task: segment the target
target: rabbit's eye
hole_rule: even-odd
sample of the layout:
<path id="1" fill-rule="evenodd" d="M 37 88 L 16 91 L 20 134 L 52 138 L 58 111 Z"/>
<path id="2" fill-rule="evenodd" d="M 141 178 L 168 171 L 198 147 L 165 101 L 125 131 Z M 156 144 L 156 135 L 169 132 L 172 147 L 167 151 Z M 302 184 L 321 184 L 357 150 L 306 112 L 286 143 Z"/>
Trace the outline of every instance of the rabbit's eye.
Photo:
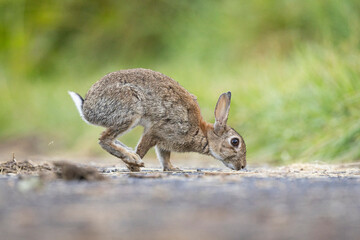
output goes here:
<path id="1" fill-rule="evenodd" d="M 238 146 L 240 141 L 239 140 L 238 138 L 232 138 L 231 141 L 231 145 L 235 147 L 237 147 Z"/>

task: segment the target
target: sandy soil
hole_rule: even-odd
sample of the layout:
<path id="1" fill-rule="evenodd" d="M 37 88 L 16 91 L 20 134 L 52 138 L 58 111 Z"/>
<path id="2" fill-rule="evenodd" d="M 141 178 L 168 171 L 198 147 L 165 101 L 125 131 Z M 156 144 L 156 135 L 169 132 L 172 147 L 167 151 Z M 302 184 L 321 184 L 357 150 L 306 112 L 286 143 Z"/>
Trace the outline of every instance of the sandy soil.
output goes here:
<path id="1" fill-rule="evenodd" d="M 65 180 L 58 174 L 53 176 L 54 168 L 41 169 L 38 165 L 31 173 L 18 168 L 16 172 L 3 173 L 0 177 L 0 239 L 54 239 L 194 239 L 358 239 L 360 235 L 360 164 L 338 165 L 301 164 L 282 167 L 248 167 L 247 171 L 238 172 L 215 168 L 201 169 L 187 169 L 183 172 L 165 173 L 155 168 L 147 168 L 139 173 L 128 173 L 124 168 L 114 167 L 94 167 L 106 179 L 99 181 L 89 178 L 93 181 Z"/>

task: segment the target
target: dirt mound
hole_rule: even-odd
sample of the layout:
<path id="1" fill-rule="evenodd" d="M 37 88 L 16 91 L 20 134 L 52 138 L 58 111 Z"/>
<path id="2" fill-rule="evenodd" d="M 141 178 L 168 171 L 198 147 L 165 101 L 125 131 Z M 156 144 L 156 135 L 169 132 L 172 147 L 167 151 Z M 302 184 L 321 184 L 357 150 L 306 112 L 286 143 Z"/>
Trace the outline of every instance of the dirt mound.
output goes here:
<path id="1" fill-rule="evenodd" d="M 17 161 L 14 157 L 13 159 L 3 163 L 0 163 L 0 173 L 3 174 L 37 174 L 41 172 L 47 172 L 52 171 L 52 169 L 50 165 L 46 163 L 41 165 L 34 165 L 31 161 L 27 160 L 23 161 Z"/>
<path id="2" fill-rule="evenodd" d="M 84 180 L 88 181 L 101 180 L 105 179 L 105 177 L 99 173 L 97 169 L 92 167 L 84 166 L 77 166 L 73 164 L 64 161 L 54 162 L 52 167 L 47 163 L 36 165 L 29 160 L 21 161 L 17 161 L 14 157 L 13 159 L 3 163 L 0 163 L 0 174 L 15 174 L 20 176 L 23 175 L 39 175 L 47 179 L 53 179 L 76 180 Z"/>

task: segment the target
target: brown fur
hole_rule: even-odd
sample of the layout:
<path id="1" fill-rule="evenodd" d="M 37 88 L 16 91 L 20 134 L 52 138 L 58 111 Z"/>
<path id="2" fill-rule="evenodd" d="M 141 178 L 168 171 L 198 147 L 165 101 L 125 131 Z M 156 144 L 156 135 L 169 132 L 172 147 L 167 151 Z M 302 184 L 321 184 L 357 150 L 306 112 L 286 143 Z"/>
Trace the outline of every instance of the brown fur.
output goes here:
<path id="1" fill-rule="evenodd" d="M 99 139 L 101 146 L 111 154 L 122 159 L 132 171 L 138 171 L 144 164 L 141 160 L 150 148 L 156 146 L 158 157 L 163 166 L 164 170 L 178 170 L 170 164 L 170 152 L 197 152 L 214 156 L 222 161 L 228 166 L 237 169 L 244 167 L 246 163 L 245 156 L 246 151 L 244 142 L 240 135 L 226 125 L 227 116 L 230 105 L 230 92 L 225 97 L 224 93 L 219 99 L 215 113 L 218 116 L 214 125 L 206 122 L 201 116 L 200 109 L 195 96 L 188 92 L 174 80 L 158 72 L 145 69 L 130 69 L 111 73 L 105 76 L 91 87 L 86 96 L 81 109 L 85 119 L 90 123 L 107 128 Z M 136 153 L 115 138 L 138 125 L 144 126 L 144 133 L 136 149 Z M 241 139 L 241 146 L 235 151 L 226 138 L 235 136 Z"/>

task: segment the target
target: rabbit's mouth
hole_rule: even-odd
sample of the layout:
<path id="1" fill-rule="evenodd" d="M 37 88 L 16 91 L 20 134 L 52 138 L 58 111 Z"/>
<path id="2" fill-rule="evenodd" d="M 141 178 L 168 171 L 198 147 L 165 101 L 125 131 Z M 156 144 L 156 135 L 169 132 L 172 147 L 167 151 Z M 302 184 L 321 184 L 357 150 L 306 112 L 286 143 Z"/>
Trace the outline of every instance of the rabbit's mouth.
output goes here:
<path id="1" fill-rule="evenodd" d="M 231 158 L 227 158 L 223 160 L 220 161 L 224 164 L 224 165 L 233 170 L 234 170 L 238 171 L 242 169 L 245 169 L 246 164 L 246 160 L 242 159 L 239 161 L 238 159 L 234 160 L 231 160 Z"/>
<path id="2" fill-rule="evenodd" d="M 241 164 L 242 163 L 236 164 L 231 163 L 233 162 L 229 162 L 221 161 L 225 164 L 224 165 L 233 170 L 237 170 L 237 171 L 245 168 L 245 165 Z"/>
<path id="3" fill-rule="evenodd" d="M 234 154 L 226 157 L 220 156 L 221 155 L 215 153 L 210 146 L 210 153 L 215 159 L 219 160 L 227 167 L 233 170 L 240 170 L 245 168 L 246 164 L 246 152 L 239 157 L 238 154 Z"/>
<path id="4" fill-rule="evenodd" d="M 224 162 L 225 165 L 229 168 L 233 170 L 239 170 L 237 169 L 236 169 L 234 165 L 231 163 Z"/>

